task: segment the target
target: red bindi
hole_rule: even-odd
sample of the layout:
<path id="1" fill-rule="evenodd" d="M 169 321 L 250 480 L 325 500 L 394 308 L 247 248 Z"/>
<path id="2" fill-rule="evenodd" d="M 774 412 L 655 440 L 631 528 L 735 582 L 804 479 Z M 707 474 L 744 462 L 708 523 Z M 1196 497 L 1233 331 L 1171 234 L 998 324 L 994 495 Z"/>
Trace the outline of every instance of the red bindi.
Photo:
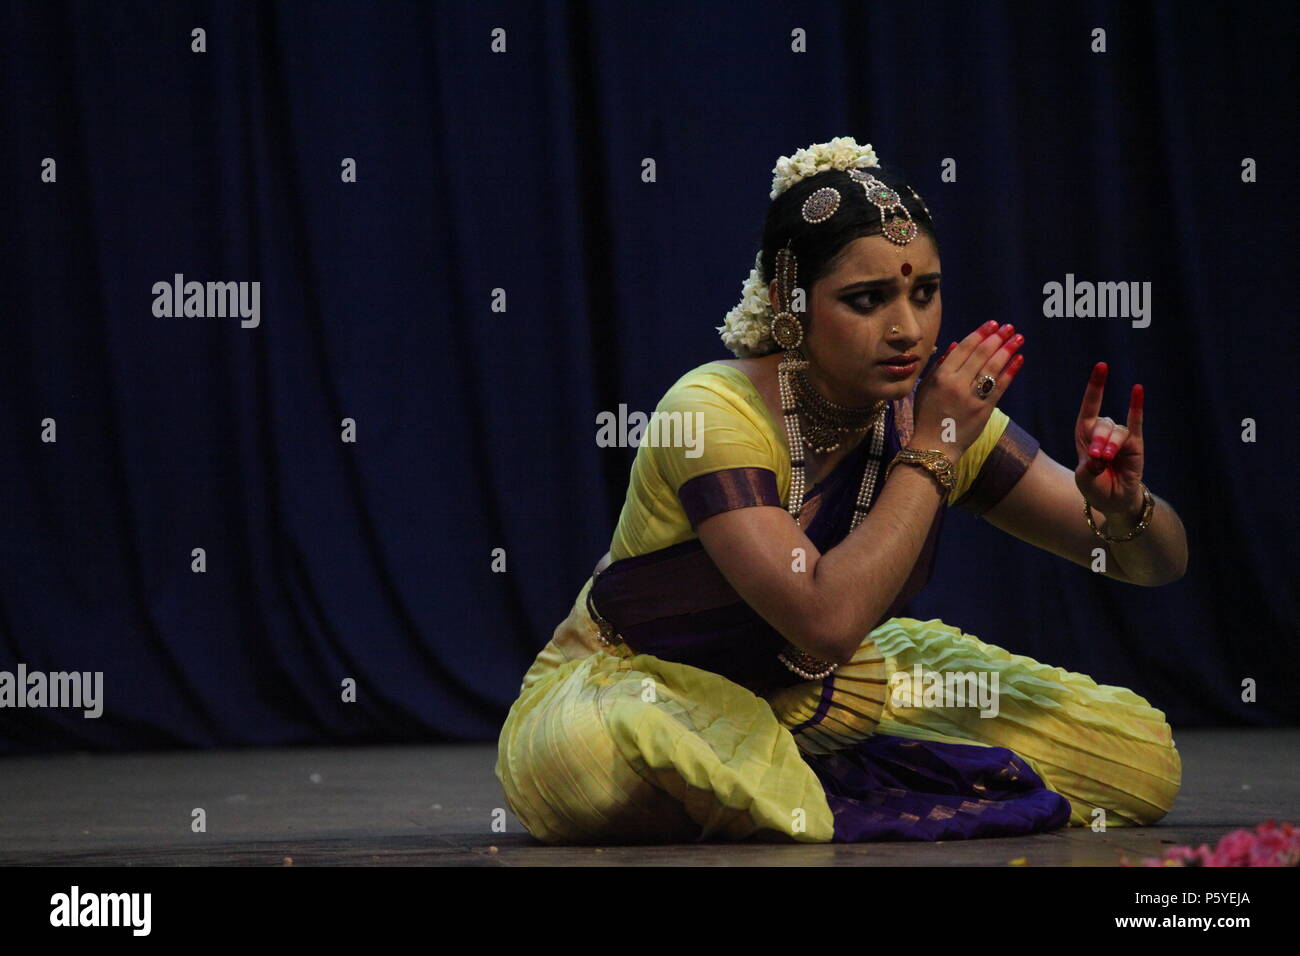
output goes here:
<path id="1" fill-rule="evenodd" d="M 907 276 L 911 274 L 912 268 L 911 264 L 906 262 L 901 266 L 902 276 Z"/>

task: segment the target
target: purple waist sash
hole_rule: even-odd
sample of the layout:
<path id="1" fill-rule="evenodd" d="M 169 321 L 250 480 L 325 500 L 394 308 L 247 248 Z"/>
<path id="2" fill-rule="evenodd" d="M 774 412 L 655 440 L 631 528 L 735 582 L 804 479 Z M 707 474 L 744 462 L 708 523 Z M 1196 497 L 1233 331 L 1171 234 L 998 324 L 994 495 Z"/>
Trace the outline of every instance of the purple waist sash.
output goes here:
<path id="1" fill-rule="evenodd" d="M 697 538 L 651 553 L 617 561 L 594 578 L 588 600 L 633 651 L 712 671 L 759 694 L 802 681 L 783 666 L 777 656 L 787 642 L 734 591 Z"/>

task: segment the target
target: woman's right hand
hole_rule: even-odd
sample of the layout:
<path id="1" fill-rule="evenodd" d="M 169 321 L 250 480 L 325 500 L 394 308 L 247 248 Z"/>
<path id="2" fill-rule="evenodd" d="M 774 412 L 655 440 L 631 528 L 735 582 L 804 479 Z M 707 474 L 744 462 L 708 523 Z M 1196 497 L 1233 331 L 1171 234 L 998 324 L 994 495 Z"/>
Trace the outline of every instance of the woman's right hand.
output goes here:
<path id="1" fill-rule="evenodd" d="M 989 321 L 960 341 L 952 344 L 917 388 L 913 411 L 913 432 L 909 444 L 915 448 L 948 450 L 954 463 L 981 434 L 995 406 L 1023 365 L 1024 357 L 1016 352 L 1024 342 L 1024 335 L 1014 334 L 1014 327 L 1010 323 L 999 328 L 995 321 Z M 996 385 L 987 398 L 980 398 L 974 388 L 975 381 L 982 373 L 995 377 Z M 947 418 L 952 420 L 952 429 L 945 428 Z"/>

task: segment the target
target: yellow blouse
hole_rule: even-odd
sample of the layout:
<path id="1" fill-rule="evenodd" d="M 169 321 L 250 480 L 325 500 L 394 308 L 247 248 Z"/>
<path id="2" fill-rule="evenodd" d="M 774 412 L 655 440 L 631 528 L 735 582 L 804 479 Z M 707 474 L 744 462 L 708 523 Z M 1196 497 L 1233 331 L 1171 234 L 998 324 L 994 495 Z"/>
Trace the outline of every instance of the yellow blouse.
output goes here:
<path id="1" fill-rule="evenodd" d="M 688 371 L 671 386 L 655 408 L 656 429 L 646 429 L 633 464 L 628 491 L 610 549 L 612 560 L 648 553 L 697 537 L 677 495 L 683 484 L 700 475 L 731 468 L 757 467 L 774 471 L 783 507 L 788 504 L 791 473 L 790 455 L 782 423 L 776 421 L 748 375 L 734 366 L 711 362 Z M 955 484 L 948 496 L 948 504 L 959 504 L 1009 425 L 1010 418 L 996 406 L 983 431 L 957 462 Z"/>

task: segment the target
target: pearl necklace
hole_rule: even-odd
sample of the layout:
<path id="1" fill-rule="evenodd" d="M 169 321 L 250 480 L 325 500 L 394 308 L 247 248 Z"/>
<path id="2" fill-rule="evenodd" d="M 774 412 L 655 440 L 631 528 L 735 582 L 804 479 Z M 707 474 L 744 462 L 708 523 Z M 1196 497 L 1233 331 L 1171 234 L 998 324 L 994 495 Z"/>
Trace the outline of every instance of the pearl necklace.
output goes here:
<path id="1" fill-rule="evenodd" d="M 838 448 L 848 435 L 862 432 L 874 425 L 885 409 L 886 402 L 880 401 L 864 408 L 843 406 L 833 403 L 816 390 L 806 374 L 807 361 L 789 362 L 789 369 L 797 374 L 792 377 L 793 394 L 807 422 L 808 432 L 804 439 L 807 446 L 819 453 L 825 454 Z"/>
<path id="2" fill-rule="evenodd" d="M 798 415 L 801 410 L 807 418 L 817 420 L 818 412 L 809 413 L 810 409 L 802 399 L 804 393 L 793 384 L 794 373 L 798 373 L 808 385 L 808 390 L 830 408 L 848 413 L 847 421 L 855 421 L 865 412 L 871 416 L 864 424 L 844 424 L 846 418 L 841 416 L 835 425 L 825 421 L 810 421 L 810 430 L 823 437 L 828 430 L 857 431 L 872 427 L 870 455 L 859 491 L 850 531 L 856 528 L 866 513 L 878 476 L 880 458 L 884 448 L 884 427 L 888 403 L 883 400 L 867 409 L 854 409 L 832 404 L 813 389 L 802 374 L 809 364 L 798 348 L 787 350 L 778 368 L 779 390 L 791 460 L 791 485 L 787 508 L 797 521 L 804 503 L 803 499 L 808 483 L 804 444 L 819 452 L 832 451 L 842 443 L 842 437 L 831 446 L 819 445 L 811 438 L 802 439 Z"/>
<path id="3" fill-rule="evenodd" d="M 864 410 L 850 409 L 832 404 L 813 389 L 803 374 L 809 364 L 797 347 L 786 351 L 778 370 L 780 395 L 791 459 L 791 482 L 787 508 L 797 522 L 804 503 L 803 498 L 808 480 L 798 417 L 799 410 L 808 415 L 808 406 L 801 402 L 802 392 L 797 392 L 791 381 L 797 372 L 810 392 L 831 408 L 849 413 L 848 421 L 858 417 Z M 867 410 L 872 417 L 867 424 L 850 430 L 860 430 L 871 426 L 870 451 L 856 500 L 850 528 L 850 533 L 860 524 L 868 510 L 877 481 L 884 445 L 887 402 L 881 401 Z M 806 680 L 822 679 L 834 671 L 838 665 L 815 657 L 787 643 L 777 657 L 787 669 Z M 823 418 L 822 426 L 842 431 L 851 429 L 841 423 L 832 426 Z M 842 442 L 842 438 L 829 448 L 816 451 L 833 450 Z"/>

